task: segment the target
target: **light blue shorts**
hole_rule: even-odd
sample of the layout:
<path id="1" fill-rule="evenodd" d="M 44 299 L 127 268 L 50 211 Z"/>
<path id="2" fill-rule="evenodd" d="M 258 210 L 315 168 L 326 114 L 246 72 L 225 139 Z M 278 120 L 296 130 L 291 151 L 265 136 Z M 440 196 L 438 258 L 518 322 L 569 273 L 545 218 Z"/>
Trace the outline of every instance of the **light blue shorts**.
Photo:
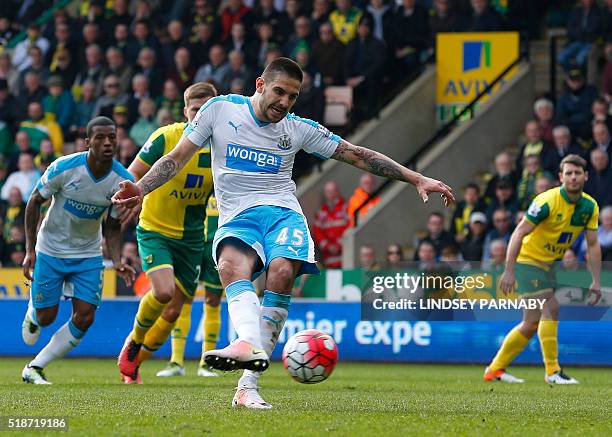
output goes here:
<path id="1" fill-rule="evenodd" d="M 79 299 L 96 306 L 100 306 L 102 291 L 104 270 L 102 257 L 76 258 L 58 258 L 38 252 L 36 257 L 31 292 L 31 297 L 34 308 L 45 308 L 52 307 L 58 304 L 62 296 Z"/>
<path id="2" fill-rule="evenodd" d="M 213 243 L 213 258 L 217 265 L 217 249 L 219 244 L 223 239 L 232 237 L 240 240 L 254 249 L 262 261 L 263 269 L 253 275 L 253 280 L 266 270 L 272 260 L 278 257 L 302 261 L 302 265 L 298 276 L 302 274 L 318 274 L 314 256 L 314 245 L 309 232 L 305 217 L 301 214 L 290 209 L 277 206 L 256 206 L 243 211 L 222 226 L 216 231 Z"/>

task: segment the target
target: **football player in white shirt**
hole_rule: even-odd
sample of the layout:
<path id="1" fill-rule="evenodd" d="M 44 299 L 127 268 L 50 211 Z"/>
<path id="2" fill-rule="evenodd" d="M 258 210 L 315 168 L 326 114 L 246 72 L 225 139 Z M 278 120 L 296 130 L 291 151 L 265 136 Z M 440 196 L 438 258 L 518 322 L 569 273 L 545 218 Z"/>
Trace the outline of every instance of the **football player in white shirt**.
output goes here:
<path id="1" fill-rule="evenodd" d="M 316 271 L 314 260 L 314 246 L 296 196 L 291 174 L 295 154 L 301 149 L 324 158 L 339 160 L 371 173 L 413 184 L 424 202 L 433 191 L 441 194 L 447 207 L 455 202 L 452 189 L 442 182 L 432 179 L 406 168 L 380 153 L 347 142 L 317 123 L 289 113 L 299 95 L 303 74 L 298 64 L 286 57 L 272 61 L 256 81 L 256 93 L 250 97 L 231 95 L 212 98 L 201 108 L 175 149 L 158 161 L 137 184 L 127 181 L 121 183 L 121 190 L 112 198 L 116 204 L 131 208 L 140 204 L 146 195 L 172 178 L 197 150 L 211 140 L 213 175 L 220 215 L 219 227 L 213 243 L 213 253 L 227 297 L 229 314 L 239 339 L 226 348 L 206 352 L 203 356 L 209 366 L 222 370 L 244 369 L 232 405 L 256 409 L 268 409 L 272 406 L 263 400 L 257 390 L 257 379 L 269 364 L 269 359 L 287 317 L 292 286 L 297 275 Z M 267 272 L 263 302 L 261 306 L 251 281 L 263 271 Z M 127 345 L 124 355 L 139 345 Z"/>
<path id="2" fill-rule="evenodd" d="M 105 223 L 105 236 L 115 270 L 128 284 L 134 279 L 135 270 L 121 261 L 121 230 L 116 206 L 112 206 L 111 198 L 118 189 L 121 181 L 134 179 L 121 164 L 113 159 L 117 144 L 115 123 L 107 117 L 96 117 L 88 123 L 86 143 L 90 150 L 59 158 L 45 172 L 28 201 L 25 214 L 26 254 L 23 264 L 24 275 L 31 283 L 31 293 L 29 305 L 22 326 L 22 337 L 26 344 L 33 345 L 39 338 L 41 327 L 50 325 L 56 318 L 61 296 L 72 298 L 72 318 L 53 335 L 50 341 L 22 371 L 22 381 L 35 384 L 49 384 L 42 370 L 52 361 L 62 357 L 77 346 L 94 320 L 95 312 L 101 301 L 104 268 L 101 247 L 102 236 L 101 224 L 107 210 L 112 207 Z M 52 197 L 52 203 L 37 235 L 41 204 Z"/>

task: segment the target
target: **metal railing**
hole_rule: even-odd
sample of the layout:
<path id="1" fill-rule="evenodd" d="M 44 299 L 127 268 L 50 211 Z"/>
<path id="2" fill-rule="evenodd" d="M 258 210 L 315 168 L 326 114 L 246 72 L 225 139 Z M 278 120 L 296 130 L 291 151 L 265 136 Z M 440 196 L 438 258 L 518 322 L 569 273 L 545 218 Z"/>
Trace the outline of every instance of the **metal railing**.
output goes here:
<path id="1" fill-rule="evenodd" d="M 417 162 L 429 148 L 450 133 L 464 116 L 469 112 L 473 115 L 475 111 L 475 107 L 482 99 L 485 95 L 489 94 L 494 87 L 502 81 L 507 74 L 517 66 L 523 59 L 527 59 L 527 52 L 523 52 L 511 63 L 466 106 L 448 122 L 436 131 L 432 137 L 428 140 L 407 160 L 402 164 L 406 167 L 414 170 Z M 370 201 L 386 191 L 395 180 L 393 179 L 388 179 L 383 183 L 354 211 L 353 218 L 356 227 L 358 225 L 359 213 Z"/>

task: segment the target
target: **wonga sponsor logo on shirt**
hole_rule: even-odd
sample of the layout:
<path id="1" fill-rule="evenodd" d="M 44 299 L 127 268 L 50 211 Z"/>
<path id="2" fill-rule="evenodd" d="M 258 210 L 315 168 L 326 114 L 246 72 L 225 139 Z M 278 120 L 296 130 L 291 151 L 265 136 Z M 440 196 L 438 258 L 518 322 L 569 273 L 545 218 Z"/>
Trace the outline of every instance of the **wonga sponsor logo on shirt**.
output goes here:
<path id="1" fill-rule="evenodd" d="M 278 174 L 282 161 L 282 157 L 278 155 L 248 147 L 228 143 L 226 157 L 226 164 L 228 168 L 244 171 L 251 172 L 267 173 Z"/>
<path id="2" fill-rule="evenodd" d="M 64 204 L 64 209 L 68 211 L 77 217 L 84 219 L 98 219 L 106 209 L 106 206 L 95 205 L 81 202 L 68 198 Z"/>

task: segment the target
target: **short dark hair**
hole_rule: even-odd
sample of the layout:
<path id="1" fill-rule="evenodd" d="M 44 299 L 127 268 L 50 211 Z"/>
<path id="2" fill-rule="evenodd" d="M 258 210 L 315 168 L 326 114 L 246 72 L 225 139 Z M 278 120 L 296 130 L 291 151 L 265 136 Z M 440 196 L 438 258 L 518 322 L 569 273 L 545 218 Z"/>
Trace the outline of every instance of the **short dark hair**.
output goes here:
<path id="1" fill-rule="evenodd" d="M 584 170 L 582 171 L 587 171 L 587 161 L 583 158 L 580 156 L 576 154 L 569 154 L 563 158 L 560 164 L 559 169 L 561 171 L 563 171 L 563 166 L 566 164 L 570 164 L 575 165 L 580 167 Z"/>
<path id="2" fill-rule="evenodd" d="M 115 122 L 111 119 L 107 117 L 103 116 L 98 116 L 89 121 L 86 127 L 86 133 L 88 138 L 92 137 L 94 128 L 100 126 L 112 126 L 116 128 Z"/>
<path id="3" fill-rule="evenodd" d="M 185 105 L 188 105 L 188 102 L 193 99 L 201 99 L 207 97 L 217 97 L 217 91 L 215 87 L 211 83 L 203 82 L 199 82 L 194 84 L 193 84 L 186 89 L 184 93 L 184 99 Z"/>
<path id="4" fill-rule="evenodd" d="M 435 211 L 436 212 L 432 212 L 428 215 L 428 219 L 432 217 L 437 217 L 441 219 L 442 220 L 444 220 L 444 216 L 441 212 Z"/>
<path id="5" fill-rule="evenodd" d="M 284 57 L 280 57 L 275 59 L 267 66 L 262 74 L 263 79 L 267 81 L 273 81 L 278 74 L 284 74 L 292 78 L 302 82 L 303 78 L 303 73 L 301 67 L 294 61 L 288 58 Z"/>
<path id="6" fill-rule="evenodd" d="M 473 183 L 469 183 L 465 186 L 464 191 L 466 191 L 469 189 L 473 189 L 478 193 L 476 194 L 480 194 L 480 190 L 479 186 L 475 183 L 471 182 Z"/>

